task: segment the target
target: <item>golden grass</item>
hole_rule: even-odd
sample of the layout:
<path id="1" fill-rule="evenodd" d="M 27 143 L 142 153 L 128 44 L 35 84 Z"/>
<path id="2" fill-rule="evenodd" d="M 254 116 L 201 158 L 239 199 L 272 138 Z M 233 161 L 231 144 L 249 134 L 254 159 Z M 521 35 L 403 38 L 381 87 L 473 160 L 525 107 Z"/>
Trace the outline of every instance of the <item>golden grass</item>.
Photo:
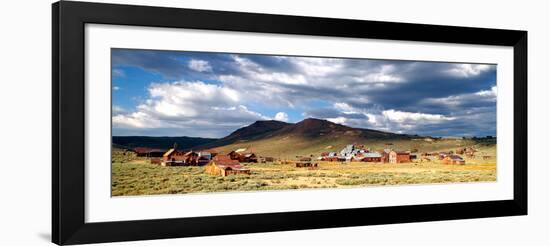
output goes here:
<path id="1" fill-rule="evenodd" d="M 475 182 L 496 181 L 496 160 L 492 158 L 487 160 L 476 158 L 474 159 L 466 159 L 466 165 L 447 165 L 435 160 L 428 162 L 418 162 L 399 164 L 353 162 L 349 163 L 329 162 L 319 162 L 318 169 L 297 168 L 290 164 L 258 163 L 243 164 L 252 170 L 251 175 L 240 175 L 224 177 L 211 176 L 204 173 L 204 167 L 164 167 L 150 164 L 143 160 L 135 160 L 124 163 L 112 163 L 112 196 L 195 193 L 237 191 L 272 190 L 355 187 L 389 185 Z M 489 154 L 494 154 L 494 148 L 487 147 L 483 150 Z"/>

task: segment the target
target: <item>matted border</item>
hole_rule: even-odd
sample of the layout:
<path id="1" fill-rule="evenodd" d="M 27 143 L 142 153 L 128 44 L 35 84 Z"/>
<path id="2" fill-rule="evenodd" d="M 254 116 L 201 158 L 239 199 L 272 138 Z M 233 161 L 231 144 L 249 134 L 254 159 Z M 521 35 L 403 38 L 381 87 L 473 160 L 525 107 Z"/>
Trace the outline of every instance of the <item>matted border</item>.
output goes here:
<path id="1" fill-rule="evenodd" d="M 213 11 L 63 1 L 53 4 L 52 65 L 52 112 L 52 241 L 59 244 L 70 244 L 229 234 L 352 226 L 504 216 L 527 214 L 527 32 L 519 31 L 367 21 Z M 84 223 L 84 129 L 84 27 L 88 23 L 235 31 L 359 38 L 512 46 L 514 51 L 514 200 L 422 205 L 328 210 L 183 218 L 91 223 Z"/>
<path id="2" fill-rule="evenodd" d="M 180 28 L 138 27 L 97 24 L 86 24 L 85 63 L 85 118 L 86 122 L 85 179 L 85 222 L 100 222 L 245 214 L 376 207 L 500 200 L 513 199 L 513 110 L 513 86 L 513 48 L 505 46 L 473 45 L 403 41 L 329 37 L 188 29 Z M 111 197 L 111 159 L 110 155 L 111 103 L 108 99 L 113 87 L 105 81 L 111 81 L 111 51 L 113 47 L 154 48 L 164 48 L 172 51 L 190 49 L 196 52 L 220 52 L 270 54 L 311 57 L 345 57 L 349 59 L 368 59 L 373 57 L 377 59 L 442 62 L 466 62 L 498 64 L 497 75 L 498 98 L 497 113 L 497 182 L 479 182 L 435 184 L 393 185 L 374 187 L 347 187 L 343 189 L 311 189 L 200 193 L 174 195 L 132 196 Z M 220 46 L 219 40 L 224 40 L 224 45 Z M 222 206 L 212 206 L 212 204 L 225 204 Z"/>

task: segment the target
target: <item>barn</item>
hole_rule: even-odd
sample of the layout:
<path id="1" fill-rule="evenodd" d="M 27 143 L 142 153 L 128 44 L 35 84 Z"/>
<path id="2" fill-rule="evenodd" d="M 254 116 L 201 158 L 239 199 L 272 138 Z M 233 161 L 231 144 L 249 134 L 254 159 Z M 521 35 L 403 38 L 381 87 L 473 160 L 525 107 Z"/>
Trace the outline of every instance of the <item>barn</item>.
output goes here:
<path id="1" fill-rule="evenodd" d="M 241 166 L 237 160 L 233 160 L 228 156 L 222 155 L 218 155 L 211 160 L 210 160 L 205 168 L 205 173 L 212 175 L 221 176 L 225 177 L 226 176 L 240 174 L 250 174 L 250 170 L 248 168 Z"/>
<path id="2" fill-rule="evenodd" d="M 402 151 L 393 151 L 393 150 L 389 152 L 389 162 L 392 163 L 403 163 L 410 162 L 410 153 Z"/>
<path id="3" fill-rule="evenodd" d="M 381 162 L 382 160 L 382 155 L 380 153 L 376 152 L 371 152 L 369 153 L 364 153 L 361 161 L 366 162 Z"/>

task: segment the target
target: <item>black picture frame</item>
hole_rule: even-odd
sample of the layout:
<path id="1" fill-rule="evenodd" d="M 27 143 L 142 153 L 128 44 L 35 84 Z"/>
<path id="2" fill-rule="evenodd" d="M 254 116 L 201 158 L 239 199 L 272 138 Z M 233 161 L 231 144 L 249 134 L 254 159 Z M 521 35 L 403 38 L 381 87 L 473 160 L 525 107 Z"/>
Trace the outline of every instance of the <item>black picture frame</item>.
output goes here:
<path id="1" fill-rule="evenodd" d="M 354 226 L 462 219 L 523 215 L 527 215 L 527 31 L 507 30 L 401 23 L 246 13 L 125 5 L 62 1 L 53 4 L 52 9 L 52 94 L 52 241 L 57 244 L 77 244 L 215 235 Z M 136 26 L 181 28 L 340 37 L 469 44 L 493 45 L 513 47 L 514 97 L 514 195 L 512 200 L 505 200 L 383 207 L 236 215 L 92 223 L 85 223 L 84 216 L 85 178 L 84 157 L 85 138 L 84 65 L 85 23 L 110 24 Z"/>

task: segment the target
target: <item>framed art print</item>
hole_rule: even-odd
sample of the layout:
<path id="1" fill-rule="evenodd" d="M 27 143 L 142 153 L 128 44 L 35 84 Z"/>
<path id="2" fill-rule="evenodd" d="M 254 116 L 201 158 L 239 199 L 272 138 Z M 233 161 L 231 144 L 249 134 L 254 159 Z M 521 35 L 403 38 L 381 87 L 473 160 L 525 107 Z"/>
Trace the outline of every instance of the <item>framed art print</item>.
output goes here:
<path id="1" fill-rule="evenodd" d="M 56 244 L 73 244 L 353 226 L 520 215 L 527 213 L 527 31 L 520 31 L 245 13 L 61 1 L 53 5 L 53 206 L 52 236 Z"/>

